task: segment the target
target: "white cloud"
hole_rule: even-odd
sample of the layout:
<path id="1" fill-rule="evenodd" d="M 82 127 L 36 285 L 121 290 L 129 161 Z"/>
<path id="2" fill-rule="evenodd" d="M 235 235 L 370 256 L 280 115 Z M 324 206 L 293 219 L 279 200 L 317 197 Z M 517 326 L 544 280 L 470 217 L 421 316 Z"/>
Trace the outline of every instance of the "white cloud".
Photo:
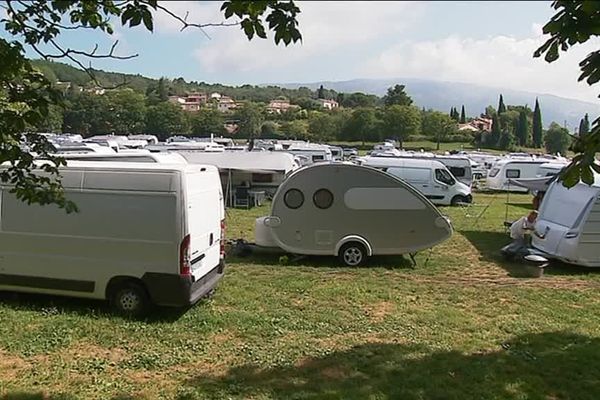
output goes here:
<path id="1" fill-rule="evenodd" d="M 594 40 L 571 49 L 551 65 L 540 58 L 533 58 L 533 53 L 544 41 L 546 37 L 539 36 L 521 39 L 507 36 L 497 36 L 485 39 L 474 39 L 451 36 L 440 40 L 399 43 L 385 50 L 375 59 L 367 61 L 359 70 L 365 77 L 408 77 L 463 82 L 552 94 L 596 102 L 597 91 L 586 84 L 577 82 L 579 71 L 578 63 L 590 52 L 598 47 L 600 41 Z"/>
<path id="2" fill-rule="evenodd" d="M 401 33 L 412 25 L 416 16 L 424 9 L 420 3 L 400 2 L 300 2 L 299 27 L 303 37 L 302 43 L 292 44 L 286 48 L 282 43 L 278 46 L 274 45 L 272 33 L 268 32 L 269 38 L 265 40 L 256 39 L 249 42 L 243 33 L 236 27 L 214 32 L 213 40 L 195 50 L 194 55 L 205 71 L 212 72 L 252 72 L 275 67 L 280 68 L 295 66 L 302 62 L 316 63 L 319 58 L 332 52 L 353 51 L 355 46 L 367 46 L 376 40 Z"/>

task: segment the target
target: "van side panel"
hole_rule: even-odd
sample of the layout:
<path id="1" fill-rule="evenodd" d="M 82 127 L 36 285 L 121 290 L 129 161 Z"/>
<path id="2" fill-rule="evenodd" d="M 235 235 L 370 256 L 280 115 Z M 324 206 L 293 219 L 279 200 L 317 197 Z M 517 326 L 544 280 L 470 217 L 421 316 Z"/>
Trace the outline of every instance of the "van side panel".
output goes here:
<path id="1" fill-rule="evenodd" d="M 0 286 L 7 285 L 19 290 L 58 294 L 76 294 L 83 297 L 104 298 L 106 286 L 111 277 L 124 275 L 140 278 L 147 272 L 177 272 L 179 227 L 176 213 L 178 198 L 174 192 L 153 193 L 99 190 L 70 190 L 66 192 L 68 198 L 77 204 L 80 212 L 69 214 L 53 205 L 28 205 L 18 200 L 5 189 L 2 193 L 2 207 L 0 219 Z"/>

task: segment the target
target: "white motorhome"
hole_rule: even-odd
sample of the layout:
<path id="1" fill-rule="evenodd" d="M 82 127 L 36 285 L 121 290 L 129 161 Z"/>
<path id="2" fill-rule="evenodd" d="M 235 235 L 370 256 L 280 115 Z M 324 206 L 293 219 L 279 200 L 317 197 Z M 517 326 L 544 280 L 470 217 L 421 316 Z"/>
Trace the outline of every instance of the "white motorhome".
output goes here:
<path id="1" fill-rule="evenodd" d="M 91 161 L 114 162 L 125 162 L 148 163 L 177 164 L 187 164 L 186 159 L 178 153 L 170 152 L 165 152 L 153 153 L 147 150 L 125 150 L 118 153 L 110 154 L 85 153 L 79 154 L 74 153 L 70 154 L 62 154 L 60 156 L 67 160 L 78 161 Z"/>
<path id="2" fill-rule="evenodd" d="M 550 258 L 555 258 L 567 263 L 590 267 L 600 267 L 600 175 L 595 174 L 595 184 L 590 186 L 581 182 L 569 189 L 563 186 L 562 182 L 556 181 L 552 182 L 543 199 L 535 226 L 535 231 L 532 237 L 532 247 Z"/>
<path id="3" fill-rule="evenodd" d="M 328 145 L 328 146 L 331 151 L 332 156 L 332 160 L 337 161 L 343 161 L 344 157 L 344 153 L 342 147 L 338 146 L 336 146 Z"/>
<path id="4" fill-rule="evenodd" d="M 97 143 L 87 142 L 62 142 L 60 143 L 51 143 L 54 148 L 54 152 L 58 155 L 71 154 L 85 154 L 89 153 L 98 154 L 118 154 L 113 148 L 107 146 L 103 146 Z"/>
<path id="5" fill-rule="evenodd" d="M 471 188 L 463 183 L 457 180 L 447 168 L 439 161 L 429 159 L 386 157 L 363 157 L 357 159 L 360 165 L 370 166 L 384 171 L 408 182 L 425 195 L 432 203 L 440 205 L 456 205 L 462 203 L 470 203 L 472 200 Z"/>
<path id="6" fill-rule="evenodd" d="M 29 205 L 17 199 L 6 186 L 0 188 L 0 290 L 17 291 L 109 300 L 116 309 L 124 314 L 137 315 L 142 313 L 150 303 L 167 306 L 183 306 L 192 304 L 213 289 L 223 274 L 224 213 L 222 192 L 217 169 L 211 166 L 97 162 L 92 163 L 72 161 L 60 169 L 67 199 L 74 201 L 80 211 L 69 214 L 53 205 Z"/>
<path id="7" fill-rule="evenodd" d="M 511 185 L 510 179 L 535 178 L 541 165 L 547 162 L 547 160 L 504 158 L 495 163 L 489 173 L 486 179 L 486 185 L 488 189 L 504 191 L 527 192 L 528 189 L 515 185 Z M 565 163 L 556 162 L 560 165 L 566 165 Z"/>
<path id="8" fill-rule="evenodd" d="M 449 238 L 452 233 L 451 224 L 428 199 L 413 187 L 400 179 L 376 169 L 347 163 L 320 163 L 295 170 L 280 186 L 274 198 L 270 215 L 255 220 L 255 242 L 260 247 L 281 249 L 296 254 L 339 256 L 341 262 L 349 266 L 357 266 L 373 255 L 410 254 L 433 246 Z"/>

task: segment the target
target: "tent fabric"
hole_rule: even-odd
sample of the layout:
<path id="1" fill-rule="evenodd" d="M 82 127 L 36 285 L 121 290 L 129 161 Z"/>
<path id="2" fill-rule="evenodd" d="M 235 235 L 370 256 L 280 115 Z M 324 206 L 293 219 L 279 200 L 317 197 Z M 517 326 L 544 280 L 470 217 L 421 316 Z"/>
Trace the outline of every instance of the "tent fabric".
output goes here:
<path id="1" fill-rule="evenodd" d="M 550 176 L 548 177 L 532 178 L 508 179 L 510 184 L 529 189 L 531 191 L 547 191 L 549 186 L 551 182 L 555 180 L 555 176 Z"/>

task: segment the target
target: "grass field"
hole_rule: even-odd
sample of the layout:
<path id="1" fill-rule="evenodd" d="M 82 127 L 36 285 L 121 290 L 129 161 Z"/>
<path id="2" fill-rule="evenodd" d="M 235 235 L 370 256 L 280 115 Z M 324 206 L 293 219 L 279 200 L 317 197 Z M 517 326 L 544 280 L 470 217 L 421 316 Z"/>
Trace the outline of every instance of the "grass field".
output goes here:
<path id="1" fill-rule="evenodd" d="M 502 227 L 506 211 L 510 220 L 524 214 L 530 203 L 530 195 L 511 195 L 506 209 L 506 195 L 475 195 L 476 205 L 468 208 L 442 208 L 452 219 L 456 232 L 450 240 L 418 255 L 415 269 L 403 257 L 378 257 L 366 268 L 340 268 L 332 258 L 309 258 L 294 262 L 273 256 L 232 259 L 215 295 L 182 313 L 161 309 L 148 321 L 130 321 L 112 315 L 103 303 L 41 296 L 2 294 L 0 301 L 0 399 L 145 399 L 162 398 L 195 399 L 594 399 L 600 398 L 600 297 L 600 273 L 561 265 L 550 266 L 542 279 L 523 278 L 519 266 L 505 262 L 498 256 L 498 249 L 509 241 Z M 267 214 L 267 205 L 254 210 L 228 210 L 228 237 L 252 239 L 254 217 Z"/>

